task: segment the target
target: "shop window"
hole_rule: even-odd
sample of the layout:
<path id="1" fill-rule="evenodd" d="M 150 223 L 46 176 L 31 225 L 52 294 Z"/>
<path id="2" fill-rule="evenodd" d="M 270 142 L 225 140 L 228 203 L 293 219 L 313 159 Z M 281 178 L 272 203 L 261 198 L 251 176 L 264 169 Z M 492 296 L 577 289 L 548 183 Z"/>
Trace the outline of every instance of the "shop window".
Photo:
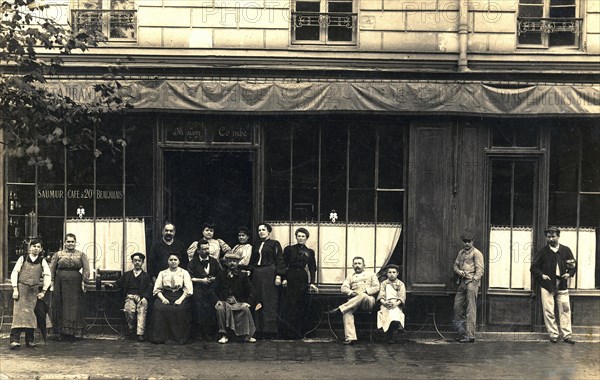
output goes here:
<path id="1" fill-rule="evenodd" d="M 519 12 L 517 20 L 517 27 L 518 43 L 520 47 L 538 47 L 542 48 L 565 47 L 579 48 L 583 18 L 578 18 L 579 13 L 578 6 L 578 0 L 519 0 Z"/>
<path id="2" fill-rule="evenodd" d="M 7 223 L 6 227 L 8 272 L 4 273 L 5 277 L 9 275 L 18 257 L 22 253 L 27 240 L 38 235 L 43 239 L 46 252 L 52 254 L 62 248 L 64 232 L 74 232 L 77 236 L 78 248 L 88 255 L 93 268 L 122 270 L 124 263 L 123 258 L 136 251 L 145 252 L 147 239 L 151 239 L 151 229 L 146 229 L 146 225 L 151 226 L 153 169 L 152 150 L 147 148 L 153 145 L 154 118 L 140 115 L 130 120 L 107 120 L 106 126 L 96 130 L 98 137 L 106 132 L 114 139 L 121 137 L 130 142 L 125 147 L 116 142 L 114 150 L 107 147 L 106 141 L 99 139 L 94 146 L 54 145 L 41 147 L 51 163 L 37 166 L 29 164 L 29 157 L 7 157 Z M 123 183 L 130 190 L 129 205 L 124 211 Z M 94 154 L 94 147 L 100 148 L 101 154 Z"/>
<path id="3" fill-rule="evenodd" d="M 74 7 L 71 12 L 72 22 L 74 30 L 89 30 L 102 33 L 110 41 L 137 41 L 137 13 L 134 0 L 76 0 Z"/>
<path id="4" fill-rule="evenodd" d="M 600 262 L 600 126 L 557 126 L 552 128 L 550 153 L 549 224 L 558 226 L 561 231 L 559 243 L 569 246 L 574 253 L 578 263 L 577 273 L 574 279 L 570 284 L 570 288 L 585 289 L 600 289 L 600 272 L 598 263 Z"/>
<path id="5" fill-rule="evenodd" d="M 291 29 L 292 33 L 292 43 L 299 44 L 356 45 L 357 23 L 357 13 L 353 12 L 354 8 L 354 0 L 297 0 L 293 3 L 292 18 L 292 25 Z"/>
<path id="6" fill-rule="evenodd" d="M 369 267 L 380 268 L 386 264 L 399 244 L 402 227 L 404 207 L 404 156 L 403 152 L 405 129 L 399 121 L 378 121 L 316 116 L 309 116 L 303 122 L 279 119 L 270 126 L 265 127 L 265 217 L 274 227 L 273 237 L 281 242 L 283 246 L 294 243 L 293 231 L 301 226 L 309 229 L 311 236 L 309 243 L 318 253 L 319 283 L 341 283 L 351 265 L 352 257 L 359 255 L 365 257 Z"/>

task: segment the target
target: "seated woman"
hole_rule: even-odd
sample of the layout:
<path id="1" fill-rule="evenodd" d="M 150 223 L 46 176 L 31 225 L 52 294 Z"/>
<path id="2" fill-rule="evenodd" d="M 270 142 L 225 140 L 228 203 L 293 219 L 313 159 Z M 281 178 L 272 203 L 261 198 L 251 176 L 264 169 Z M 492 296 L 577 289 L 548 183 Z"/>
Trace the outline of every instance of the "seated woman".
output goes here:
<path id="1" fill-rule="evenodd" d="M 168 340 L 172 340 L 180 344 L 185 344 L 188 340 L 190 334 L 191 322 L 191 308 L 188 299 L 193 293 L 193 287 L 190 275 L 186 270 L 179 267 L 180 261 L 179 255 L 171 254 L 168 259 L 169 268 L 160 272 L 157 277 L 154 287 L 153 293 L 156 297 L 153 308 L 152 317 L 150 339 L 153 343 L 163 344 Z"/>
<path id="2" fill-rule="evenodd" d="M 243 270 L 247 270 L 250 260 L 252 253 L 252 246 L 249 242 L 250 234 L 250 230 L 246 227 L 242 226 L 238 228 L 238 240 L 239 244 L 234 247 L 232 251 L 236 256 L 240 257 L 239 268 Z"/>
<path id="3" fill-rule="evenodd" d="M 386 343 L 394 343 L 393 335 L 395 331 L 403 332 L 405 319 L 402 309 L 406 300 L 406 292 L 404 283 L 398 279 L 399 269 L 398 265 L 390 264 L 386 270 L 387 279 L 380 284 L 380 290 L 377 298 L 378 302 L 381 306 L 377 316 L 377 327 L 386 333 Z"/>

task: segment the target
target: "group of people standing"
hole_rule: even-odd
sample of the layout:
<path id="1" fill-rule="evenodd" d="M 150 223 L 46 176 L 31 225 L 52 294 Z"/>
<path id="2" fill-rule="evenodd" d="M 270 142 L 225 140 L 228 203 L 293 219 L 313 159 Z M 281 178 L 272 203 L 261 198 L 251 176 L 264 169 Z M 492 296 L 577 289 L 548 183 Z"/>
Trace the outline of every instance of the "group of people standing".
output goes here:
<path id="1" fill-rule="evenodd" d="M 258 241 L 250 244 L 250 231 L 245 227 L 238 228 L 238 243 L 233 249 L 222 240 L 214 238 L 215 224 L 205 223 L 202 227 L 202 237 L 187 248 L 175 237 L 175 226 L 168 222 L 163 228 L 161 240 L 149 251 L 148 273 L 143 270 L 145 255 L 138 252 L 131 255 L 133 270 L 124 273 L 111 287 L 121 289 L 125 295 L 124 309 L 130 334 L 159 344 L 171 341 L 183 344 L 192 339 L 215 340 L 223 344 L 234 338 L 248 342 L 280 336 L 287 339 L 301 339 L 304 335 L 308 293 L 318 291 L 315 281 L 316 267 L 315 252 L 305 245 L 311 234 L 303 227 L 295 231 L 296 243 L 283 249 L 278 241 L 271 239 L 272 228 L 267 222 L 257 225 Z M 88 257 L 76 249 L 76 235 L 69 233 L 65 235 L 64 249 L 55 253 L 48 264 L 43 255 L 43 242 L 36 238 L 30 241 L 27 254 L 19 258 L 11 274 L 14 304 L 10 344 L 11 350 L 20 347 L 20 335 L 24 333 L 27 347 L 35 347 L 34 329 L 42 325 L 46 328 L 48 309 L 51 317 L 49 322 L 60 339 L 71 341 L 83 335 L 85 327 L 84 295 L 90 272 Z M 377 325 L 386 332 L 386 340 L 392 343 L 396 331 L 404 331 L 403 307 L 406 301 L 406 287 L 398 278 L 399 266 L 389 264 L 385 269 L 386 278 L 381 284 L 375 273 L 366 271 L 363 257 L 355 257 L 352 262 L 353 271 L 342 284 L 341 291 L 349 300 L 326 313 L 342 313 L 345 333 L 344 345 L 357 341 L 353 314 L 359 310 L 372 310 L 378 302 Z M 562 336 L 564 342 L 572 344 L 568 283 L 577 270 L 575 260 L 569 248 L 558 243 L 560 229 L 550 227 L 544 231 L 548 244 L 537 253 L 531 266 L 532 275 L 540 282 L 544 319 L 552 344 Z M 465 233 L 461 238 L 464 247 L 459 251 L 453 267 L 458 286 L 454 302 L 454 324 L 458 332 L 457 340 L 463 343 L 475 342 L 476 301 L 484 268 L 483 254 L 475 248 L 473 234 Z M 555 303 L 560 311 L 560 325 L 556 324 Z M 150 330 L 146 331 L 146 314 L 150 314 Z"/>
<path id="2" fill-rule="evenodd" d="M 253 342 L 257 339 L 272 339 L 279 335 L 289 339 L 301 339 L 304 335 L 304 320 L 306 312 L 308 290 L 319 291 L 315 284 L 316 264 L 314 251 L 305 245 L 310 235 L 307 229 L 299 228 L 294 232 L 298 243 L 282 249 L 280 242 L 271 238 L 272 227 L 265 222 L 257 226 L 258 241 L 250 244 L 250 230 L 245 227 L 238 228 L 238 244 L 232 248 L 223 240 L 215 238 L 215 224 L 205 222 L 202 227 L 202 238 L 194 242 L 187 248 L 175 238 L 175 226 L 169 223 L 164 226 L 161 241 L 153 246 L 150 253 L 148 266 L 150 273 L 155 279 L 153 294 L 157 297 L 152 311 L 150 340 L 159 344 L 171 339 L 184 344 L 188 339 L 217 340 L 221 343 L 227 343 L 231 337 L 238 337 L 248 342 Z"/>

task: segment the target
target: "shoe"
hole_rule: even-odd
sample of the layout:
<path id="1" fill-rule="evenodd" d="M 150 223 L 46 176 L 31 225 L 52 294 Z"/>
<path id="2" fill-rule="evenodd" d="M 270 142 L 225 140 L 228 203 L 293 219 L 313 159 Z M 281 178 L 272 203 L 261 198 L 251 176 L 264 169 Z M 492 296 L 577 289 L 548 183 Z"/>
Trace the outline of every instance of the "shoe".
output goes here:
<path id="1" fill-rule="evenodd" d="M 247 336 L 249 337 L 246 337 L 245 341 L 248 343 L 256 343 L 256 339 L 253 337 Z"/>
<path id="2" fill-rule="evenodd" d="M 463 338 L 458 342 L 463 343 L 473 343 L 475 342 L 475 338 L 471 338 L 465 337 Z"/>
<path id="3" fill-rule="evenodd" d="M 550 342 L 553 343 L 557 343 L 558 341 L 558 339 L 556 338 L 550 338 Z"/>
<path id="4" fill-rule="evenodd" d="M 454 337 L 454 341 L 459 342 L 463 339 L 465 338 L 462 336 L 456 336 L 458 337 Z"/>
<path id="5" fill-rule="evenodd" d="M 573 345 L 575 344 L 575 341 L 571 338 L 565 338 L 563 341 L 566 343 Z"/>
<path id="6" fill-rule="evenodd" d="M 329 315 L 337 313 L 337 312 L 341 310 L 338 307 L 325 311 L 325 314 L 329 314 Z"/>
<path id="7" fill-rule="evenodd" d="M 144 338 L 143 335 L 137 335 L 137 341 L 140 342 L 144 342 Z"/>
<path id="8" fill-rule="evenodd" d="M 228 338 L 226 336 L 224 336 L 222 337 L 218 340 L 219 345 L 220 344 L 226 344 L 228 342 Z"/>
<path id="9" fill-rule="evenodd" d="M 355 342 L 355 340 L 346 340 L 341 343 L 344 345 L 353 345 Z"/>
<path id="10" fill-rule="evenodd" d="M 17 342 L 13 342 L 11 343 L 10 344 L 10 349 L 13 350 L 20 348 L 21 344 Z"/>
<path id="11" fill-rule="evenodd" d="M 26 342 L 26 346 L 29 348 L 31 348 L 35 349 L 37 346 L 37 344 L 32 342 Z"/>

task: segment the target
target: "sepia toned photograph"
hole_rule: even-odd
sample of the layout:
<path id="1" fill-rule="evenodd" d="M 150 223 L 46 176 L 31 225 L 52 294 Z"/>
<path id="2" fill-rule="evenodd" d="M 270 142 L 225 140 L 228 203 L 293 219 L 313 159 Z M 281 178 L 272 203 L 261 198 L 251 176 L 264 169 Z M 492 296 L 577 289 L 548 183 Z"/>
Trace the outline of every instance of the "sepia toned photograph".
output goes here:
<path id="1" fill-rule="evenodd" d="M 600 377 L 600 0 L 2 0 L 0 31 L 0 379 L 596 379 Z"/>

